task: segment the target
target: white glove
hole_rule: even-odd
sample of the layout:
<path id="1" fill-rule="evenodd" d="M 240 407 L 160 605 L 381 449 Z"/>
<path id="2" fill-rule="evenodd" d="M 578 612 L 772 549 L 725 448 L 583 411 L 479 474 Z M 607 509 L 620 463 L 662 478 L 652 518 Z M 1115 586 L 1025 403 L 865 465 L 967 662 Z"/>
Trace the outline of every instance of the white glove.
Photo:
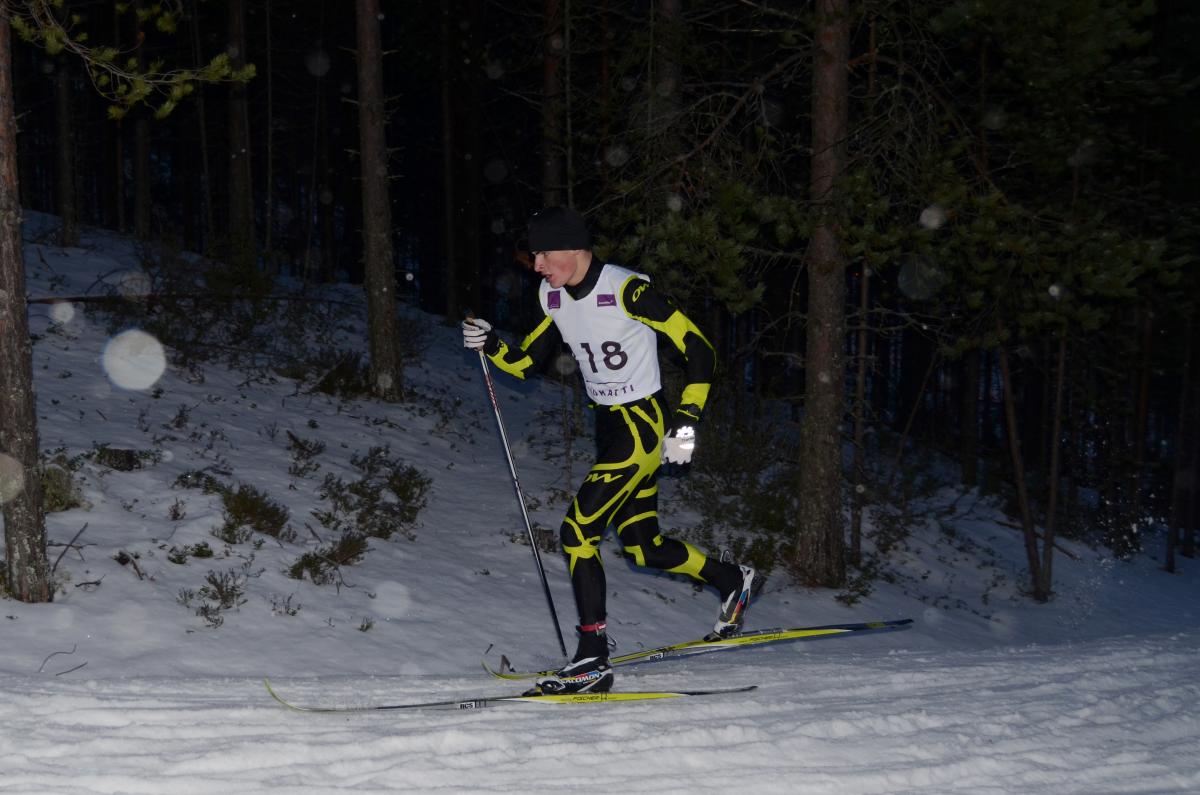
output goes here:
<path id="1" fill-rule="evenodd" d="M 482 350 L 487 340 L 488 334 L 492 329 L 491 324 L 484 320 L 477 318 L 468 318 L 462 322 L 464 346 L 469 349 L 476 350 Z"/>
<path id="2" fill-rule="evenodd" d="M 683 466 L 690 464 L 695 448 L 696 437 L 695 428 L 689 424 L 674 428 L 664 439 L 662 449 L 662 463 Z"/>

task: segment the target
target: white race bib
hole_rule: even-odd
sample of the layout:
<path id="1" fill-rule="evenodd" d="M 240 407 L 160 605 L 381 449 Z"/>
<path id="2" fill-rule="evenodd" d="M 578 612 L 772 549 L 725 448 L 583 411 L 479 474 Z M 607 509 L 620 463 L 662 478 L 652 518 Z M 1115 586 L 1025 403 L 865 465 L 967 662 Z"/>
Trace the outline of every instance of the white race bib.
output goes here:
<path id="1" fill-rule="evenodd" d="M 627 314 L 621 302 L 621 291 L 630 279 L 639 278 L 649 280 L 646 276 L 616 265 L 604 264 L 598 280 L 590 293 L 578 301 L 572 298 L 565 288 L 553 289 L 543 280 L 539 294 L 543 310 L 550 316 L 576 359 L 590 399 L 601 405 L 622 404 L 652 395 L 661 388 L 655 331 Z"/>

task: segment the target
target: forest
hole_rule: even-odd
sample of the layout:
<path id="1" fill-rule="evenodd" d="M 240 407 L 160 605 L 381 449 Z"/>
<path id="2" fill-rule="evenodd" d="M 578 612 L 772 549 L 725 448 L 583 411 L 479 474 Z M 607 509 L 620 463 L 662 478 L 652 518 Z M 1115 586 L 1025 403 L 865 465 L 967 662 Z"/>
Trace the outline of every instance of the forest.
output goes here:
<path id="1" fill-rule="evenodd" d="M 0 492 L 6 537 L 4 589 L 23 602 L 50 599 L 28 327 L 20 231 L 21 208 L 58 216 L 57 244 L 77 245 L 81 225 L 117 231 L 140 241 L 150 290 L 136 306 L 85 295 L 103 311 L 128 312 L 170 346 L 179 365 L 208 356 L 297 378 L 333 377 L 380 400 L 405 401 L 404 366 L 419 354 L 418 331 L 396 321 L 397 300 L 455 324 L 471 311 L 522 334 L 540 311 L 522 231 L 531 212 L 568 204 L 589 218 L 598 257 L 645 272 L 704 329 L 721 365 L 688 489 L 737 552 L 813 586 L 842 587 L 871 575 L 893 538 L 875 537 L 864 553 L 863 512 L 875 510 L 892 536 L 902 535 L 909 501 L 935 470 L 946 484 L 1000 497 L 1025 545 L 1030 599 L 1052 599 L 1055 538 L 1081 539 L 1125 558 L 1158 544 L 1168 573 L 1196 553 L 1200 395 L 1197 379 L 1198 107 L 1200 9 L 1185 0 L 450 0 L 163 0 L 0 0 L 0 456 Z M 302 362 L 255 329 L 270 315 L 318 310 L 321 284 L 362 285 L 371 323 L 366 356 L 332 348 Z M 577 388 L 563 411 L 563 435 L 582 435 L 584 401 Z"/>

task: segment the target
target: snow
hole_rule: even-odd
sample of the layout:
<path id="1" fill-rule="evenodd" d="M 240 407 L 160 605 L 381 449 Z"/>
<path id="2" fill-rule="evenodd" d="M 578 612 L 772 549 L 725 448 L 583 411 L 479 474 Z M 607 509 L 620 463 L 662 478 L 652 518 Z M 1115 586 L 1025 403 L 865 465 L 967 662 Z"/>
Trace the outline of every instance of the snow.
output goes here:
<path id="1" fill-rule="evenodd" d="M 401 406 L 308 394 L 284 378 L 269 384 L 214 365 L 157 371 L 154 339 L 110 337 L 99 319 L 69 303 L 31 305 L 42 448 L 71 458 L 105 445 L 158 452 L 128 473 L 85 462 L 76 473 L 84 506 L 47 517 L 60 591 L 51 605 L 0 600 L 0 793 L 314 793 L 591 791 L 853 793 L 1187 793 L 1200 791 L 1200 633 L 1195 562 L 1168 576 L 1154 558 L 1159 540 L 1146 538 L 1148 553 L 1127 563 L 1069 541 L 1055 562 L 1056 599 L 1041 606 L 1022 597 L 1024 549 L 992 501 L 944 486 L 926 500 L 927 517 L 893 559 L 892 577 L 852 607 L 775 575 L 748 617 L 751 628 L 912 617 L 907 631 L 811 641 L 640 666 L 618 674 L 617 689 L 704 688 L 756 683 L 760 689 L 745 695 L 581 706 L 521 704 L 486 710 L 316 714 L 288 711 L 268 697 L 262 678 L 296 704 L 355 706 L 501 694 L 521 688 L 486 676 L 479 661 L 506 655 L 519 667 L 554 665 L 560 656 L 504 461 L 476 357 L 462 350 L 457 329 L 405 309 L 428 326 L 428 350 L 405 374 L 422 398 Z M 380 542 L 336 584 L 318 586 L 286 577 L 284 568 L 334 535 L 313 518 L 325 474 L 354 478 L 350 458 L 380 445 L 432 477 L 431 495 L 412 534 Z M 714 619 L 716 596 L 627 565 L 606 540 L 611 633 L 622 651 L 694 638 Z M 562 388 L 544 380 L 520 384 L 498 375 L 497 387 L 518 470 L 536 526 L 556 529 L 566 477 L 559 426 Z M 53 220 L 30 213 L 25 231 L 31 296 L 81 296 L 112 272 L 137 273 L 132 245 L 95 232 L 76 250 L 33 242 Z M 226 544 L 210 534 L 224 522 L 218 497 L 175 484 L 180 475 L 203 469 L 263 491 L 288 507 L 295 539 Z M 180 594 L 201 589 L 211 571 L 244 582 L 243 601 L 214 628 Z M 574 606 L 561 560 L 544 554 L 555 602 L 569 640 Z M 316 471 L 295 473 L 287 433 L 326 445 Z M 681 504 L 676 484 L 663 483 L 665 526 L 687 528 L 699 519 Z M 206 541 L 216 556 L 171 563 L 170 552 Z M 571 462 L 575 481 L 587 463 Z"/>

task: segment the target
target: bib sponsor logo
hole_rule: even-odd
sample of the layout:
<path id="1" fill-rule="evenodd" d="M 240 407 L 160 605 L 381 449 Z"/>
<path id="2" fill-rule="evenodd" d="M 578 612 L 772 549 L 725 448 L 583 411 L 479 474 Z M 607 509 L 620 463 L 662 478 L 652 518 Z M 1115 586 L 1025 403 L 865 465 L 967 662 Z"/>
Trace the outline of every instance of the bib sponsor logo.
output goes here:
<path id="1" fill-rule="evenodd" d="M 603 307 L 606 306 L 617 306 L 616 298 L 614 294 L 600 294 L 597 298 L 597 306 Z"/>
<path id="2" fill-rule="evenodd" d="M 548 293 L 547 299 L 548 307 L 551 309 L 557 309 L 561 308 L 561 296 L 560 292 L 556 290 Z"/>
<path id="3" fill-rule="evenodd" d="M 595 399 L 623 397 L 631 394 L 636 391 L 636 385 L 632 384 L 628 384 L 618 387 L 596 387 L 590 384 L 584 383 L 590 396 Z"/>

